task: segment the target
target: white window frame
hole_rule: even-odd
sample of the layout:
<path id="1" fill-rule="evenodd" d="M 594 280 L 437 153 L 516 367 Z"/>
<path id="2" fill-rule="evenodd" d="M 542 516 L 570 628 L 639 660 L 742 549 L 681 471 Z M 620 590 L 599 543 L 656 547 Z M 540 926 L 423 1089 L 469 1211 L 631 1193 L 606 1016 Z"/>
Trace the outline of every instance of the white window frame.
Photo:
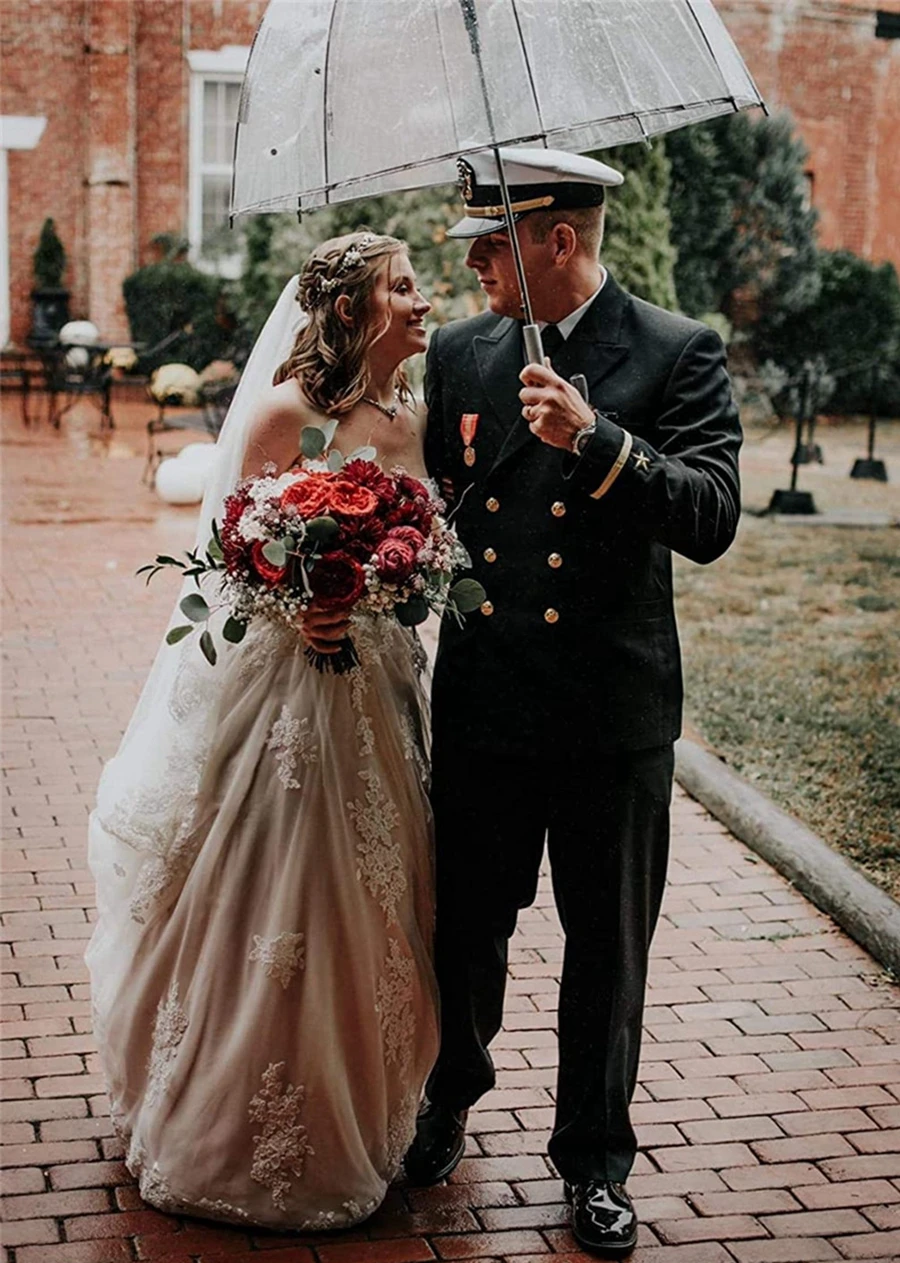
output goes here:
<path id="1" fill-rule="evenodd" d="M 203 111 L 204 87 L 207 82 L 241 82 L 245 71 L 250 49 L 244 46 L 228 45 L 217 51 L 194 50 L 187 53 L 190 68 L 189 131 L 189 178 L 188 233 L 191 261 L 201 270 L 225 276 L 232 279 L 239 277 L 242 266 L 242 256 L 239 248 L 232 254 L 212 260 L 202 258 L 200 252 L 202 237 L 202 180 L 204 172 L 203 155 Z M 231 174 L 231 162 L 221 169 L 221 174 Z"/>
<path id="2" fill-rule="evenodd" d="M 6 346 L 10 337 L 11 321 L 8 173 L 7 150 L 32 150 L 38 145 L 46 126 L 47 120 L 45 116 L 25 116 L 1 115 L 0 120 L 0 347 Z"/>

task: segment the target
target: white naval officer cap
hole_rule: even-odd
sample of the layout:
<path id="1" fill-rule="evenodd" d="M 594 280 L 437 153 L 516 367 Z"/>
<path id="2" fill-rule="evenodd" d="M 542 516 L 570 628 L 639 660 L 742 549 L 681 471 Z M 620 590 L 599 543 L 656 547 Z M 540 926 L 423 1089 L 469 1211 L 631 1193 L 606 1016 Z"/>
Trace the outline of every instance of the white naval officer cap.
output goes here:
<path id="1" fill-rule="evenodd" d="M 604 204 L 605 187 L 621 185 L 624 179 L 623 174 L 604 163 L 588 157 L 559 150 L 539 148 L 501 148 L 500 153 L 516 222 L 531 211 L 551 209 L 573 209 Z M 465 206 L 465 217 L 448 230 L 448 237 L 469 238 L 503 230 L 506 226 L 494 152 L 487 149 L 457 159 L 458 184 Z"/>

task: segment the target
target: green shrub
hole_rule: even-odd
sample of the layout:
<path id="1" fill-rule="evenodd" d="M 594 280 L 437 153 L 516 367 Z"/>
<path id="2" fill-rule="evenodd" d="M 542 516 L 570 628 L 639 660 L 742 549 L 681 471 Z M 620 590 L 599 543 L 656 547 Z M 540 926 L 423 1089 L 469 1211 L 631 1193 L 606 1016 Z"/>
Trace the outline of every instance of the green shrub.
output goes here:
<path id="1" fill-rule="evenodd" d="M 42 225 L 38 245 L 33 255 L 33 271 L 36 287 L 40 289 L 55 289 L 61 287 L 66 264 L 66 253 L 62 243 L 56 232 L 54 220 L 48 217 Z"/>
<path id="2" fill-rule="evenodd" d="M 753 336 L 762 357 L 776 361 L 793 379 L 807 362 L 820 363 L 834 385 L 826 405 L 829 412 L 840 414 L 867 412 L 873 402 L 881 414 L 900 415 L 900 283 L 892 263 L 876 265 L 845 250 L 818 252 L 818 271 L 822 287 L 816 301 L 788 319 L 778 312 L 763 316 Z"/>
<path id="3" fill-rule="evenodd" d="M 144 266 L 127 277 L 123 284 L 123 293 L 133 341 L 144 345 L 151 353 L 140 355 L 140 372 L 149 373 L 164 363 L 175 361 L 186 363 L 200 372 L 212 359 L 227 357 L 231 348 L 233 323 L 228 309 L 222 279 L 202 273 L 187 262 L 166 260 Z M 159 352 L 152 352 L 153 348 L 170 334 L 181 329 L 184 333 Z"/>

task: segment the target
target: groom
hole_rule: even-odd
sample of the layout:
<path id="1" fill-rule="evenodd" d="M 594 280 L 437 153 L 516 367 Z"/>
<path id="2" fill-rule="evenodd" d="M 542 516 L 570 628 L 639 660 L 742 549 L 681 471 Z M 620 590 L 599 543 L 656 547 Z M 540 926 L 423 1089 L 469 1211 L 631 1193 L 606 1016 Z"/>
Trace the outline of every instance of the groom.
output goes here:
<path id="1" fill-rule="evenodd" d="M 738 451 L 741 437 L 720 338 L 707 327 L 629 296 L 599 262 L 606 186 L 622 183 L 622 175 L 598 161 L 549 150 L 510 150 L 503 154 L 530 293 L 551 366 L 524 365 L 520 296 L 492 155 L 474 155 L 459 164 L 466 214 L 450 235 L 472 239 L 466 261 L 481 281 L 489 311 L 437 330 L 427 360 L 427 464 L 456 508 L 456 524 L 488 599 L 461 627 L 445 618 L 434 676 L 433 800 L 437 835 L 437 965 L 442 1011 L 442 1046 L 406 1168 L 412 1182 L 430 1183 L 450 1173 L 464 1152 L 466 1112 L 496 1081 L 488 1046 L 502 1023 L 508 944 L 519 912 L 534 901 L 545 841 L 566 944 L 559 1003 L 559 1072 L 550 1157 L 565 1182 L 575 1237 L 588 1250 L 615 1257 L 629 1253 L 637 1238 L 637 1221 L 625 1187 L 637 1145 L 629 1114 L 638 1065 L 648 955 L 666 876 L 674 741 L 680 730 L 682 685 L 672 592 L 672 551 L 706 564 L 721 556 L 734 537 L 739 515 Z M 569 381 L 576 373 L 587 379 L 587 401 Z"/>

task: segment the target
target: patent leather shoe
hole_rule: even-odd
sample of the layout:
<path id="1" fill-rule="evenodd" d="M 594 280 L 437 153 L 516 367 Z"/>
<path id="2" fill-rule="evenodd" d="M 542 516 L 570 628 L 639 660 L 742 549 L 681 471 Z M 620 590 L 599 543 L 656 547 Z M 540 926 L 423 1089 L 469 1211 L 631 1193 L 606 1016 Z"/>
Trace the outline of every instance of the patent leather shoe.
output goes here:
<path id="1" fill-rule="evenodd" d="M 455 1168 L 464 1154 L 466 1145 L 465 1130 L 468 1110 L 455 1111 L 446 1106 L 429 1102 L 419 1113 L 415 1138 L 405 1158 L 404 1166 L 407 1179 L 412 1185 L 425 1186 L 436 1183 L 450 1174 Z"/>
<path id="2" fill-rule="evenodd" d="M 581 1183 L 565 1183 L 565 1195 L 572 1207 L 571 1228 L 576 1240 L 586 1250 L 603 1258 L 623 1258 L 632 1252 L 637 1242 L 637 1218 L 630 1198 L 623 1184 L 604 1181 L 588 1181 Z"/>

